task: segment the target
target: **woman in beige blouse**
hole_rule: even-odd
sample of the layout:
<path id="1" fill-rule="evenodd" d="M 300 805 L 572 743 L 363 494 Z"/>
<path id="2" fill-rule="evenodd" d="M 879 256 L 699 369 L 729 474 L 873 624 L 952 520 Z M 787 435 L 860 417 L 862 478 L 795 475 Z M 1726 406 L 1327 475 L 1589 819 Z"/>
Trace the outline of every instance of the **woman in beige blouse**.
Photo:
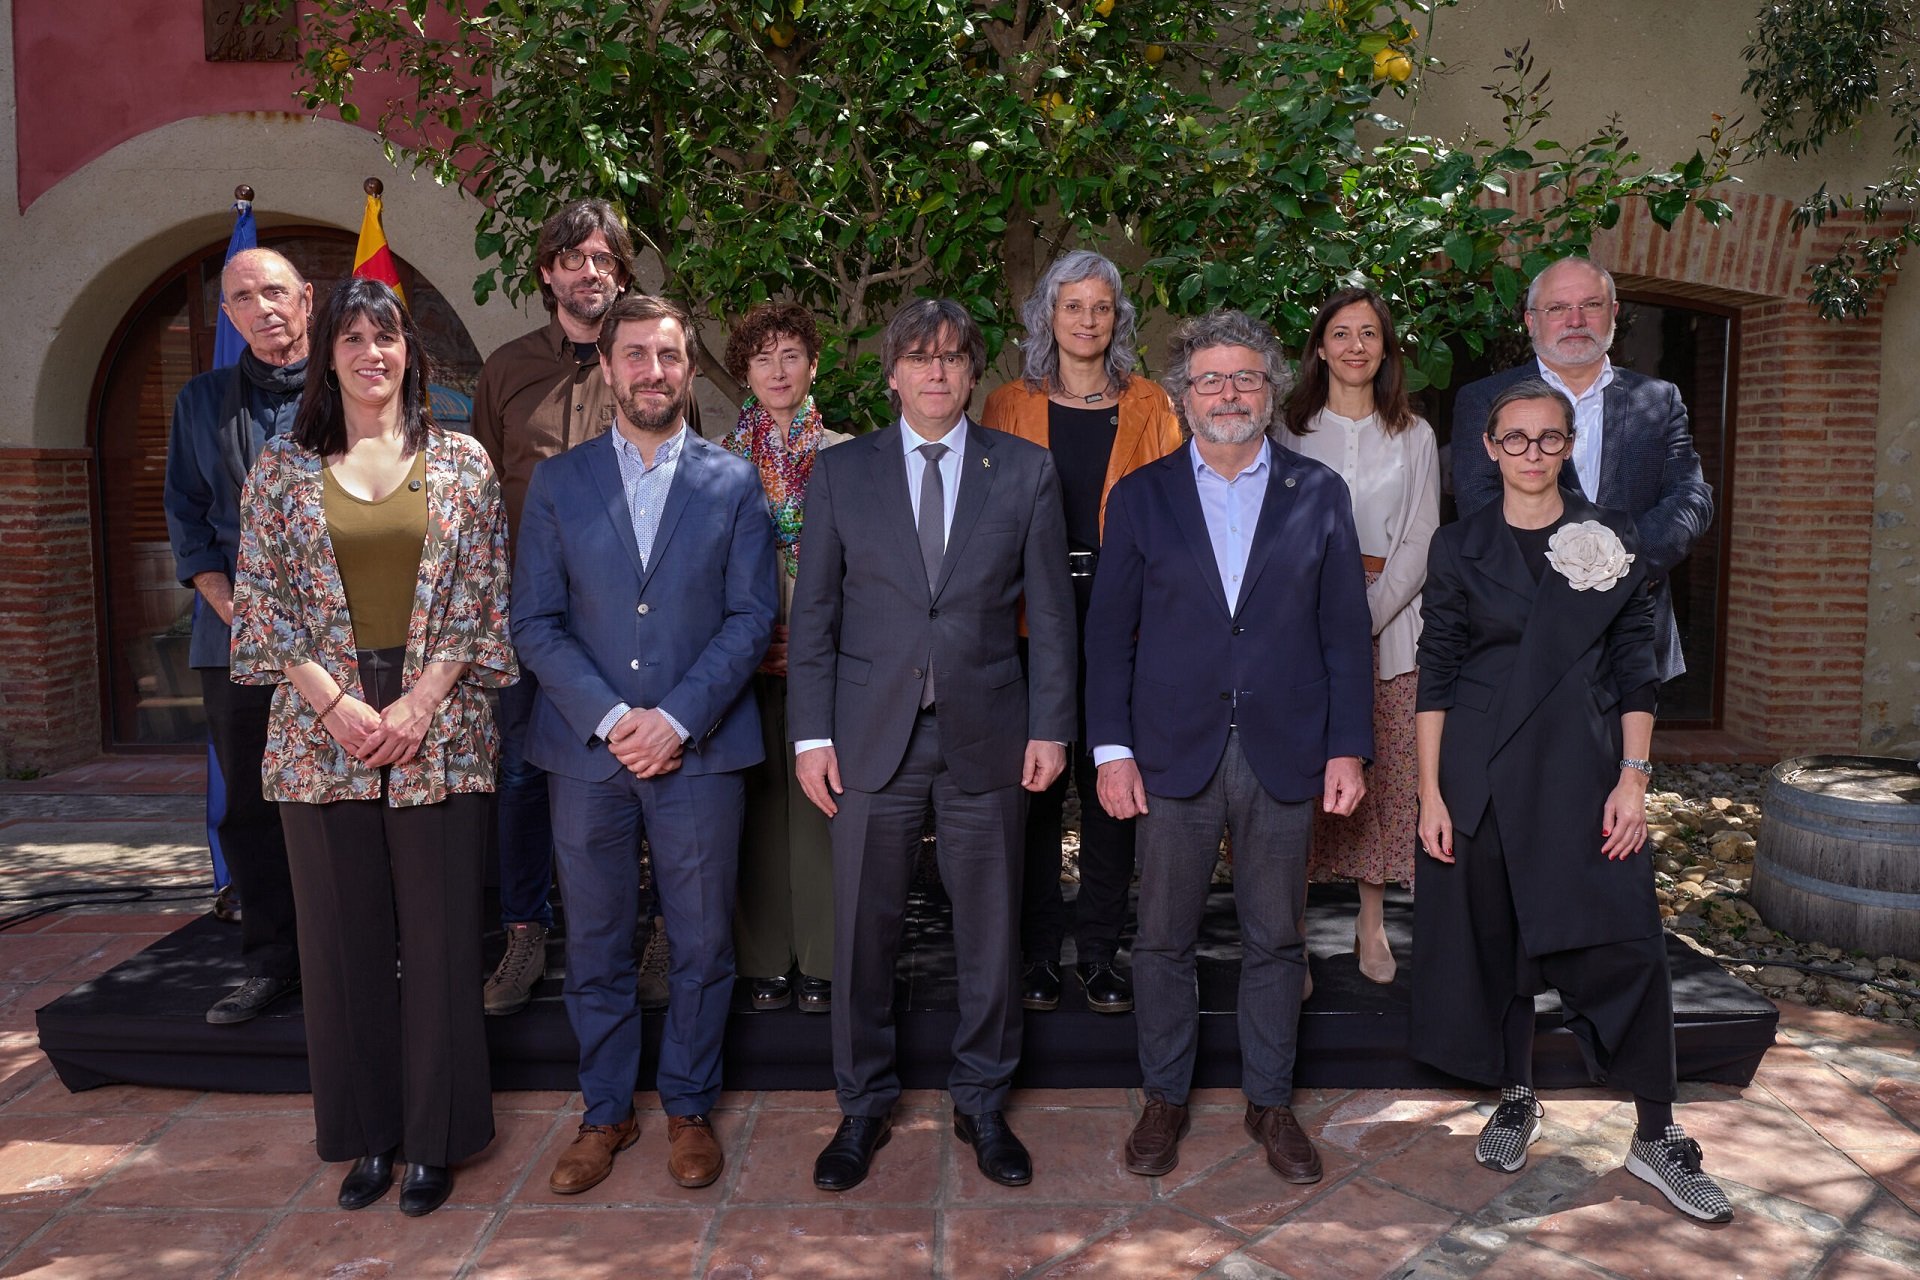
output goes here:
<path id="1" fill-rule="evenodd" d="M 1281 443 L 1336 470 L 1349 486 L 1366 573 L 1374 639 L 1376 752 L 1365 798 L 1349 818 L 1316 813 L 1310 880 L 1354 880 L 1360 892 L 1354 951 L 1362 974 L 1376 983 L 1392 983 L 1397 967 L 1383 928 L 1384 883 L 1412 881 L 1418 818 L 1418 781 L 1414 742 L 1415 654 L 1429 543 L 1438 524 L 1440 493 L 1436 443 L 1430 427 L 1410 407 L 1393 322 L 1383 299 L 1366 288 L 1336 292 L 1321 306 L 1303 353 L 1300 379 L 1284 407 Z"/>

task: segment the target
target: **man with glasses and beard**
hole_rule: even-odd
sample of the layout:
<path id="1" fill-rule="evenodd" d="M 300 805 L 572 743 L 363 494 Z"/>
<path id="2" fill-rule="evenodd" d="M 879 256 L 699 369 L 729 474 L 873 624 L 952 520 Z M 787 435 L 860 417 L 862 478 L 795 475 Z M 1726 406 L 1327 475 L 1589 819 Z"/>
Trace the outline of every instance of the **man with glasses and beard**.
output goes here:
<path id="1" fill-rule="evenodd" d="M 767 651 L 778 606 L 774 542 L 755 467 L 693 433 L 685 418 L 693 387 L 690 318 L 663 298 L 629 294 L 607 310 L 599 339 L 600 368 L 615 405 L 614 429 L 539 465 L 519 522 L 511 613 L 518 656 L 540 683 L 527 731 L 526 756 L 549 775 L 555 859 L 568 916 L 565 1003 L 578 1043 L 585 1115 L 575 1140 L 557 1160 L 548 1184 L 560 1195 L 583 1192 L 608 1176 L 615 1155 L 636 1140 L 641 1028 L 633 947 L 642 838 L 651 849 L 655 893 L 675 941 L 656 1087 L 668 1119 L 668 1173 L 682 1187 L 703 1187 L 718 1178 L 724 1162 L 708 1116 L 720 1089 L 721 1049 L 734 973 L 731 933 L 746 770 L 765 756 L 749 680 Z"/>
<path id="2" fill-rule="evenodd" d="M 1632 516 L 1639 538 L 1638 556 L 1650 574 L 1655 623 L 1655 656 L 1659 680 L 1670 681 L 1686 671 L 1668 579 L 1712 522 L 1714 500 L 1692 441 L 1687 411 L 1674 384 L 1612 365 L 1608 356 L 1619 308 L 1611 274 L 1584 258 L 1566 258 L 1547 267 L 1529 284 L 1524 321 L 1537 359 L 1462 387 L 1455 402 L 1456 447 L 1451 450 L 1455 504 L 1461 518 L 1502 497 L 1502 482 L 1498 466 L 1474 438 L 1487 428 L 1490 407 L 1500 393 L 1523 380 L 1539 378 L 1573 402 L 1575 415 L 1574 445 L 1558 482 L 1596 505 Z"/>
<path id="3" fill-rule="evenodd" d="M 1177 1164 L 1199 1035 L 1195 951 L 1223 832 L 1234 833 L 1234 903 L 1244 945 L 1237 1007 L 1247 1131 L 1262 1145 L 1269 1166 L 1288 1183 L 1318 1182 L 1322 1163 L 1290 1109 L 1298 1020 L 1307 968 L 1301 931 L 1312 804 L 1348 815 L 1364 793 L 1363 765 L 1373 752 L 1371 627 L 1359 546 L 1346 487 L 1333 470 L 1271 442 L 1264 434 L 1286 386 L 1286 361 L 1270 328 L 1242 313 L 1224 310 L 1188 322 L 1173 336 L 1163 383 L 1192 438 L 1189 446 L 1123 477 L 1112 490 L 1086 630 L 1087 729 L 1098 771 L 1098 802 L 1116 819 L 1138 818 L 1139 926 L 1133 948 L 1137 1039 L 1146 1104 L 1125 1146 L 1126 1168 L 1145 1177 L 1168 1174 Z"/>

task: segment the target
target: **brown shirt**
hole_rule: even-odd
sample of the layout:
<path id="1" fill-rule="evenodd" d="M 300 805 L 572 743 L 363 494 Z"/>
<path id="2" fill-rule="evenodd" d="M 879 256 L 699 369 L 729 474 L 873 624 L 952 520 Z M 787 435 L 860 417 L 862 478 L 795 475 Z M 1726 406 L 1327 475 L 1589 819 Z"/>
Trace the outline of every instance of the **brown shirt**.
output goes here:
<path id="1" fill-rule="evenodd" d="M 614 400 L 596 359 L 582 364 L 556 316 L 544 326 L 500 347 L 485 361 L 474 399 L 473 434 L 485 450 L 500 480 L 510 531 L 516 530 L 534 467 L 540 461 L 604 433 L 613 424 Z"/>
<path id="2" fill-rule="evenodd" d="M 323 510 L 353 629 L 356 650 L 378 650 L 404 646 L 407 642 L 419 569 L 427 532 L 428 507 L 425 489 L 425 450 L 417 451 L 405 479 L 386 496 L 374 502 L 353 495 L 336 481 L 330 469 L 323 469 Z"/>

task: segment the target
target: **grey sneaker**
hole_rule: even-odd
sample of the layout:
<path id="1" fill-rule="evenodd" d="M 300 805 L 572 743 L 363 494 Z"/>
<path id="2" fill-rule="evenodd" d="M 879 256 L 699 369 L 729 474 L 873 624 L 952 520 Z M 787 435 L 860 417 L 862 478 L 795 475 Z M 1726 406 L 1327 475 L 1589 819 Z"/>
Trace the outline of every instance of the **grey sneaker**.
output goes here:
<path id="1" fill-rule="evenodd" d="M 1680 1125 L 1669 1124 L 1660 1140 L 1647 1141 L 1635 1136 L 1625 1164 L 1628 1171 L 1662 1192 L 1671 1203 L 1683 1213 L 1704 1222 L 1725 1223 L 1733 1219 L 1733 1208 L 1719 1185 L 1702 1171 L 1702 1152 L 1698 1143 L 1687 1137 Z"/>
<path id="2" fill-rule="evenodd" d="M 1516 1173 L 1526 1165 L 1528 1148 L 1541 1137 L 1542 1106 L 1532 1091 L 1522 1086 L 1505 1086 L 1502 1093 L 1502 1099 L 1480 1134 L 1476 1147 L 1475 1160 L 1482 1165 L 1499 1172 Z"/>
<path id="3" fill-rule="evenodd" d="M 637 998 L 641 1009 L 654 1010 L 665 1008 L 669 1002 L 669 991 L 667 977 L 670 959 L 669 943 L 663 918 L 655 917 L 640 959 L 637 987 Z"/>
<path id="4" fill-rule="evenodd" d="M 485 1014 L 493 1016 L 507 1016 L 518 1012 L 530 1002 L 533 989 L 545 974 L 547 927 L 536 922 L 507 924 L 506 929 L 507 947 L 496 969 L 486 982 L 483 994 Z"/>
<path id="5" fill-rule="evenodd" d="M 252 1020 L 277 1000 L 300 990 L 299 977 L 279 977 L 256 975 L 249 978 L 210 1007 L 204 1018 L 209 1025 L 235 1025 Z"/>

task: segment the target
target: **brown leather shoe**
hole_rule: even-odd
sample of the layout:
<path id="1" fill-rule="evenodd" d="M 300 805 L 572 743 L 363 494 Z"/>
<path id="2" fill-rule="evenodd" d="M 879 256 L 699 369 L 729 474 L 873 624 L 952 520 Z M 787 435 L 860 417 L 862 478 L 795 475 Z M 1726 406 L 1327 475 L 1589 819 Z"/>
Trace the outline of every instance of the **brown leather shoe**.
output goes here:
<path id="1" fill-rule="evenodd" d="M 549 1179 L 550 1189 L 557 1194 L 577 1194 L 593 1187 L 606 1178 L 611 1171 L 615 1155 L 631 1146 L 639 1133 L 637 1115 L 630 1114 L 626 1121 L 613 1125 L 581 1124 L 574 1141 L 558 1158 Z"/>
<path id="2" fill-rule="evenodd" d="M 1318 1182 L 1323 1173 L 1321 1160 L 1289 1107 L 1280 1106 L 1260 1107 L 1249 1102 L 1245 1118 L 1245 1129 L 1263 1146 L 1268 1165 L 1288 1183 L 1307 1184 Z"/>
<path id="3" fill-rule="evenodd" d="M 1129 1172 L 1145 1176 L 1162 1176 L 1172 1171 L 1178 1163 L 1178 1143 L 1189 1131 L 1190 1121 L 1188 1107 L 1149 1097 L 1143 1111 L 1125 1144 L 1125 1165 Z"/>
<path id="4" fill-rule="evenodd" d="M 720 1176 L 724 1162 L 723 1152 L 713 1132 L 709 1117 L 703 1115 L 669 1116 L 668 1121 L 669 1154 L 667 1170 L 678 1185 L 688 1188 L 698 1188 L 710 1185 Z"/>

